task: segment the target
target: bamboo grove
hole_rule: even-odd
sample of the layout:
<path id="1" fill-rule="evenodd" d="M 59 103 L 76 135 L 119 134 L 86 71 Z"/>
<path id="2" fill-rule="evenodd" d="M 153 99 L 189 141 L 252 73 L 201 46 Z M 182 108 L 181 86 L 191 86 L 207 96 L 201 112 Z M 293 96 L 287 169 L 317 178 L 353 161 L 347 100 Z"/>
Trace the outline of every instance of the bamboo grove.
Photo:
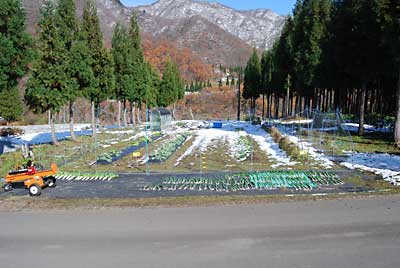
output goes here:
<path id="1" fill-rule="evenodd" d="M 74 103 L 78 98 L 85 98 L 91 102 L 93 137 L 97 134 L 96 127 L 98 123 L 100 103 L 105 100 L 115 100 L 119 102 L 118 117 L 118 124 L 121 125 L 121 116 L 124 124 L 128 123 L 127 114 L 130 107 L 130 122 L 135 123 L 135 110 L 145 107 L 165 107 L 184 97 L 184 84 L 177 64 L 168 59 L 162 75 L 145 60 L 141 42 L 140 31 L 135 14 L 132 14 L 128 29 L 123 23 L 117 22 L 114 31 L 111 50 L 105 47 L 96 8 L 91 0 L 87 1 L 81 18 L 77 16 L 74 0 L 44 1 L 40 11 L 40 18 L 37 29 L 37 38 L 32 38 L 26 32 L 26 15 L 19 0 L 0 0 L 1 11 L 0 26 L 1 35 L 0 82 L 1 105 L 0 113 L 6 116 L 6 121 L 19 120 L 23 111 L 17 87 L 18 81 L 28 73 L 29 78 L 24 98 L 26 103 L 34 113 L 48 113 L 52 127 L 53 143 L 57 144 L 54 126 L 54 116 L 62 107 L 69 106 L 71 139 L 75 141 L 74 128 Z"/>
<path id="2" fill-rule="evenodd" d="M 325 111 L 339 111 L 345 114 L 356 114 L 360 123 L 359 134 L 365 133 L 363 127 L 366 114 L 375 114 L 396 116 L 395 137 L 396 143 L 400 144 L 400 44 L 400 2 L 396 0 L 343 0 L 339 1 L 325 0 L 298 0 L 291 15 L 287 19 L 280 37 L 270 51 L 265 51 L 259 61 L 256 50 L 254 50 L 245 70 L 246 75 L 243 96 L 247 99 L 252 99 L 252 109 L 256 100 L 261 94 L 267 106 L 263 113 L 263 117 L 273 117 L 293 115 L 307 108 Z"/>

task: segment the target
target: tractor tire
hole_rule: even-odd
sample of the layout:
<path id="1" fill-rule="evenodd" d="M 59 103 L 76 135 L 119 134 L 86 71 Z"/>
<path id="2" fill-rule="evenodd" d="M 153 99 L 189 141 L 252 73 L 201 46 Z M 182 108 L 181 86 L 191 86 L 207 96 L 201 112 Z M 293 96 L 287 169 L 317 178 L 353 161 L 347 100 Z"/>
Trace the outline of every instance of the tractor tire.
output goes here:
<path id="1" fill-rule="evenodd" d="M 53 177 L 49 177 L 45 179 L 45 184 L 48 186 L 46 187 L 52 188 L 56 187 L 56 179 Z"/>
<path id="2" fill-rule="evenodd" d="M 8 183 L 4 185 L 4 191 L 7 192 L 12 190 L 13 188 L 11 184 L 9 183 Z"/>
<path id="3" fill-rule="evenodd" d="M 36 184 L 34 184 L 30 186 L 29 189 L 29 194 L 32 196 L 40 196 L 41 192 L 41 187 Z"/>

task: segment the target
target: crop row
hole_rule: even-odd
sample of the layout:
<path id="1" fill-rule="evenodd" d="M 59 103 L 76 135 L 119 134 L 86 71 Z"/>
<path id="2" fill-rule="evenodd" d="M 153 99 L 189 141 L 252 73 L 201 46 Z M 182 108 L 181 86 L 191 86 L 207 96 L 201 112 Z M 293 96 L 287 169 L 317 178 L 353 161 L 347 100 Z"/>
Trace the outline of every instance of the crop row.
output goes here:
<path id="1" fill-rule="evenodd" d="M 188 136 L 188 134 L 184 133 L 178 133 L 173 140 L 169 140 L 160 145 L 160 146 L 151 153 L 150 157 L 150 161 L 153 162 L 162 162 L 167 160 L 170 156 L 174 154 L 176 150 L 177 150 L 183 145 L 186 140 Z"/>
<path id="2" fill-rule="evenodd" d="M 186 190 L 201 191 L 205 190 L 214 191 L 223 191 L 230 192 L 252 190 L 274 190 L 284 188 L 296 190 L 311 190 L 322 185 L 335 185 L 343 183 L 335 173 L 331 172 L 311 172 L 292 171 L 288 172 L 276 171 L 272 171 L 268 172 L 260 172 L 240 174 L 231 175 L 227 175 L 223 177 L 207 178 L 202 177 L 180 178 L 166 178 L 161 184 L 149 185 L 145 186 L 143 190 L 154 191 L 167 190 L 171 191 L 182 190 Z"/>
<path id="3" fill-rule="evenodd" d="M 235 146 L 236 146 L 234 155 L 237 160 L 240 161 L 244 161 L 251 156 L 253 149 L 251 142 L 247 136 L 243 135 L 241 135 L 235 142 Z"/>
<path id="4" fill-rule="evenodd" d="M 95 173 L 93 174 L 85 173 L 63 172 L 61 172 L 55 176 L 57 180 L 76 181 L 110 181 L 118 177 L 118 175 L 110 173 Z"/>
<path id="5" fill-rule="evenodd" d="M 113 150 L 115 151 L 108 152 L 101 155 L 97 158 L 97 162 L 101 162 L 112 163 L 113 159 L 114 158 L 119 157 L 121 156 L 121 152 L 117 151 Z"/>

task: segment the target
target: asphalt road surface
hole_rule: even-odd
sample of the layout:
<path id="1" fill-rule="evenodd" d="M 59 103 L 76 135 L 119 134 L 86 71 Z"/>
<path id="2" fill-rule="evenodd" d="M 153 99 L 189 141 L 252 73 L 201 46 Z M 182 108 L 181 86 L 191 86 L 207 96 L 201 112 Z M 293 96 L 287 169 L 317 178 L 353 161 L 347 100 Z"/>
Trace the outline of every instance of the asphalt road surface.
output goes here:
<path id="1" fill-rule="evenodd" d="M 400 196 L 373 198 L 309 202 L 207 207 L 201 208 L 120 209 L 93 211 L 0 212 L 0 268 L 17 267 L 205 267 L 354 267 L 367 268 L 400 267 Z"/>

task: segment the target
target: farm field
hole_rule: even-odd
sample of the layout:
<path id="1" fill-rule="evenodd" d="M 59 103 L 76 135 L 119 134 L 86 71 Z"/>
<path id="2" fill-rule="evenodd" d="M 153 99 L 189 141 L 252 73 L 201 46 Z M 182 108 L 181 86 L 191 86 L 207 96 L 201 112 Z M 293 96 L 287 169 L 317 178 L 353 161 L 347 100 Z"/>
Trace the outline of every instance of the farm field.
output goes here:
<path id="1" fill-rule="evenodd" d="M 96 141 L 88 136 L 83 135 L 78 137 L 80 143 L 74 143 L 65 139 L 60 146 L 52 146 L 48 144 L 38 144 L 32 146 L 36 161 L 46 165 L 55 162 L 59 165 L 62 171 L 75 172 L 145 172 L 147 165 L 149 172 L 174 172 L 233 172 L 260 171 L 274 169 L 320 169 L 324 167 L 324 163 L 311 158 L 306 162 L 299 161 L 291 154 L 280 147 L 266 131 L 259 126 L 244 122 L 223 122 L 222 128 L 212 128 L 211 123 L 200 121 L 181 121 L 175 123 L 171 128 L 163 132 L 155 131 L 144 131 L 143 127 L 105 130 L 100 132 Z M 8 160 L 15 160 L 12 154 L 1 156 L 6 164 Z M 146 158 L 146 139 L 148 139 L 148 162 Z M 312 161 L 313 165 L 309 165 Z"/>
<path id="2" fill-rule="evenodd" d="M 399 165 L 392 165 L 398 160 L 396 155 L 386 155 L 387 164 L 382 163 L 383 156 L 376 154 L 371 157 L 370 151 L 348 154 L 348 146 L 341 142 L 341 158 L 334 158 L 329 154 L 317 149 L 317 144 L 311 143 L 301 136 L 294 136 L 289 133 L 279 133 L 288 144 L 277 139 L 277 133 L 266 128 L 246 122 L 224 121 L 221 128 L 213 128 L 213 122 L 201 121 L 176 121 L 165 131 L 146 131 L 143 126 L 108 129 L 102 129 L 98 134 L 98 138 L 94 140 L 84 131 L 80 132 L 79 143 L 73 143 L 67 139 L 61 142 L 61 146 L 52 146 L 46 143 L 31 145 L 37 162 L 46 167 L 53 162 L 57 163 L 60 170 L 57 179 L 66 182 L 90 183 L 96 181 L 105 184 L 120 180 L 122 173 L 133 179 L 131 190 L 138 196 L 142 196 L 141 192 L 175 192 L 179 194 L 201 192 L 224 192 L 228 193 L 253 191 L 271 192 L 285 190 L 291 192 L 306 191 L 321 192 L 325 186 L 330 192 L 344 191 L 367 191 L 391 189 L 391 185 L 386 182 L 380 183 L 379 179 L 383 178 L 396 185 L 400 171 Z M 21 161 L 18 153 L 9 153 L 2 156 L 2 175 L 11 169 L 16 162 Z M 365 172 L 357 173 L 351 173 L 354 168 Z M 35 142 L 35 138 L 30 134 L 30 138 Z M 343 173 L 337 178 L 335 173 Z M 143 175 L 153 175 L 152 179 Z M 128 174 L 138 174 L 133 177 Z M 365 159 L 371 160 L 366 163 Z M 26 138 L 22 136 L 19 140 Z"/>

